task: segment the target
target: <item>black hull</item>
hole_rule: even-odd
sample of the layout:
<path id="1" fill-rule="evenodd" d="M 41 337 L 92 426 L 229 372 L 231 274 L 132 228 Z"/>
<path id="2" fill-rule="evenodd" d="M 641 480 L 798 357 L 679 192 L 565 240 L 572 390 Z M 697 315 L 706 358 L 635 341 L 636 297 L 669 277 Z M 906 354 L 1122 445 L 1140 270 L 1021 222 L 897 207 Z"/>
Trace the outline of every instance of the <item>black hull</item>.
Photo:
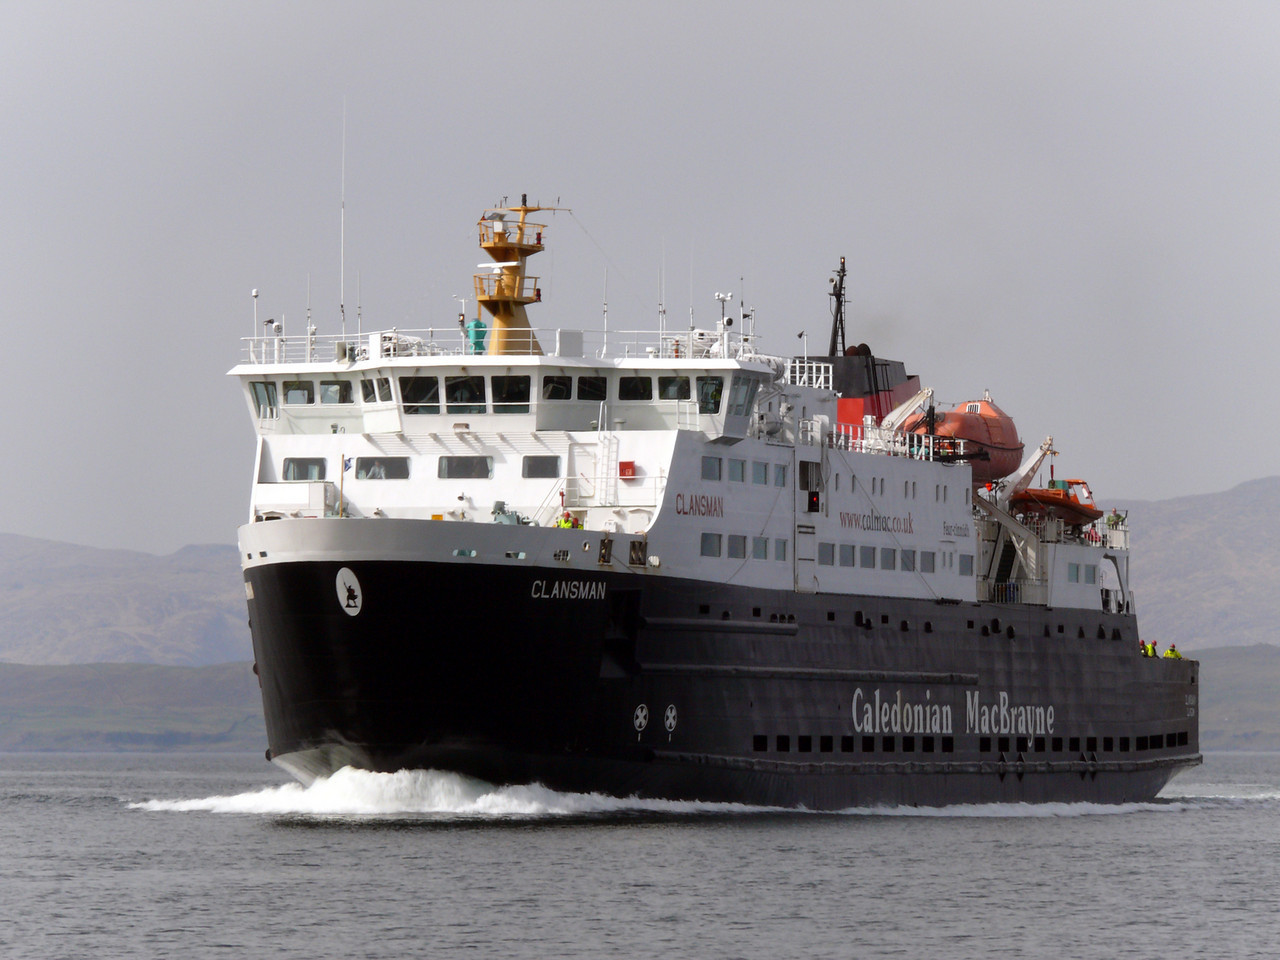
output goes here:
<path id="1" fill-rule="evenodd" d="M 249 568 L 250 614 L 272 758 L 306 780 L 348 764 L 380 772 L 419 767 L 452 770 L 499 784 L 538 781 L 559 790 L 826 809 L 876 805 L 1067 801 L 1120 802 L 1151 799 L 1180 768 L 1198 763 L 1198 664 L 1141 658 L 1133 616 L 1098 612 L 765 591 L 654 576 L 493 565 L 369 561 L 349 564 L 361 583 L 361 610 L 349 616 L 334 594 L 340 562 L 273 563 Z"/>

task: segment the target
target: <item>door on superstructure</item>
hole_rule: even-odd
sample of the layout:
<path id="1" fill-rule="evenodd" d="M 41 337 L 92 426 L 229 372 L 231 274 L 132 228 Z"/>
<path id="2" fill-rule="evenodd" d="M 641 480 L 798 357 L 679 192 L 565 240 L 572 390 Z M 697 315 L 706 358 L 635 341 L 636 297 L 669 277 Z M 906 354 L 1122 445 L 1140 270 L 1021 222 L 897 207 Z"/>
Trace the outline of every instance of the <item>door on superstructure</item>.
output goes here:
<path id="1" fill-rule="evenodd" d="M 795 529 L 794 556 L 795 588 L 797 592 L 816 593 L 818 584 L 816 566 L 816 528 L 810 524 L 797 524 Z"/>

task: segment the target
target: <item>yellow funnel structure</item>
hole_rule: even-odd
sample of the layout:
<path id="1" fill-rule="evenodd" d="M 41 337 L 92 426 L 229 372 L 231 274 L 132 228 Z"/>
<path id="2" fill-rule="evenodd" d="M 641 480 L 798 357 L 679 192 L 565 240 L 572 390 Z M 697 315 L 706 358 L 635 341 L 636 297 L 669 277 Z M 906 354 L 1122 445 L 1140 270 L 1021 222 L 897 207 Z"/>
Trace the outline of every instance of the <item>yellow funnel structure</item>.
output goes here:
<path id="1" fill-rule="evenodd" d="M 537 277 L 526 276 L 526 258 L 543 250 L 544 225 L 528 222 L 527 215 L 536 211 L 559 209 L 528 205 L 526 196 L 522 195 L 520 206 L 488 209 L 478 223 L 480 246 L 496 261 L 489 273 L 478 273 L 474 276 L 476 300 L 493 318 L 486 352 L 492 354 L 521 355 L 539 355 L 543 352 L 526 315 L 525 305 L 542 300 Z"/>

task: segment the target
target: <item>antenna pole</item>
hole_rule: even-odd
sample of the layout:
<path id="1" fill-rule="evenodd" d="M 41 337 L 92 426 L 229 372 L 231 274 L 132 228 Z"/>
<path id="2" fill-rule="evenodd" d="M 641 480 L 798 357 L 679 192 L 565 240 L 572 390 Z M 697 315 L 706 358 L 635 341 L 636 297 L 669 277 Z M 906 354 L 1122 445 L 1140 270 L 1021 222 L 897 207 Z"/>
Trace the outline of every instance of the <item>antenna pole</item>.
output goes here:
<path id="1" fill-rule="evenodd" d="M 604 335 L 601 356 L 602 358 L 608 356 L 608 312 L 607 289 L 607 275 L 608 269 L 606 265 L 604 273 L 603 306 L 603 313 Z"/>
<path id="2" fill-rule="evenodd" d="M 345 141 L 346 119 L 346 99 L 344 95 L 343 104 L 342 131 L 341 166 L 340 217 L 340 312 L 342 336 L 345 342 Z"/>

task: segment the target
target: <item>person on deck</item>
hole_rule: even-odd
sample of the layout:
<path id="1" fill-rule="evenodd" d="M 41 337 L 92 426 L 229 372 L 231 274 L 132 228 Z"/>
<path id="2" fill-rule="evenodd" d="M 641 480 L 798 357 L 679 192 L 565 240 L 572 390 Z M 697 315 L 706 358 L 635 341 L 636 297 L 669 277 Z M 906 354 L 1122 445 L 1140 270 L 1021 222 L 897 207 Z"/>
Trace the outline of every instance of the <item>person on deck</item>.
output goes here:
<path id="1" fill-rule="evenodd" d="M 1164 653 L 1163 657 L 1167 659 L 1183 659 L 1182 654 L 1177 649 L 1175 644 L 1171 644 L 1168 650 Z"/>

